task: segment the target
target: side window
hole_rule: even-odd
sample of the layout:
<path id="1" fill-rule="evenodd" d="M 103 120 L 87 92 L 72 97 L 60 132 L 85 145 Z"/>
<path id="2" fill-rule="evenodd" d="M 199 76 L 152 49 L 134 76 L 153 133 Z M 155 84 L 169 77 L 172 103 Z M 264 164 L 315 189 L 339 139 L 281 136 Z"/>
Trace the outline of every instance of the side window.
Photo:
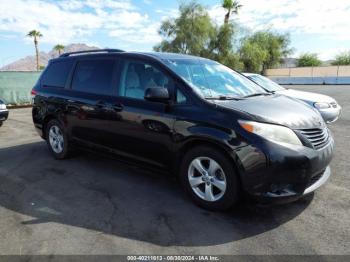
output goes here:
<path id="1" fill-rule="evenodd" d="M 185 104 L 187 103 L 187 99 L 185 95 L 178 89 L 176 91 L 176 103 L 179 104 Z"/>
<path id="2" fill-rule="evenodd" d="M 64 61 L 58 61 L 50 63 L 48 67 L 45 71 L 41 80 L 41 83 L 43 87 L 53 87 L 64 88 L 69 74 L 71 70 L 73 64 L 73 60 L 68 60 Z"/>
<path id="3" fill-rule="evenodd" d="M 109 95 L 113 94 L 113 88 L 112 84 L 113 80 L 114 64 L 115 64 L 114 60 L 106 59 L 101 59 L 97 60 L 83 60 L 78 62 L 75 70 L 72 82 L 72 89 L 78 91 L 98 94 L 105 95 Z"/>
<path id="4" fill-rule="evenodd" d="M 144 99 L 144 95 L 147 88 L 167 88 L 170 95 L 174 85 L 172 79 L 161 71 L 155 67 L 149 64 L 140 61 L 126 60 L 123 64 L 121 73 L 119 95 L 121 96 L 139 99 Z"/>

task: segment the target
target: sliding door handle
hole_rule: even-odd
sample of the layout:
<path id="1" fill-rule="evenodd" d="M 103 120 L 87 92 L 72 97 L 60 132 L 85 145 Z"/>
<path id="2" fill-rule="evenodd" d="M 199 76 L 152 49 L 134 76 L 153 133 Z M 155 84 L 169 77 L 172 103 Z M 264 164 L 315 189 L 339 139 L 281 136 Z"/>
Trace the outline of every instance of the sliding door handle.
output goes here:
<path id="1" fill-rule="evenodd" d="M 112 106 L 113 110 L 119 112 L 123 110 L 124 106 L 122 104 L 118 103 L 117 104 L 113 104 Z"/>

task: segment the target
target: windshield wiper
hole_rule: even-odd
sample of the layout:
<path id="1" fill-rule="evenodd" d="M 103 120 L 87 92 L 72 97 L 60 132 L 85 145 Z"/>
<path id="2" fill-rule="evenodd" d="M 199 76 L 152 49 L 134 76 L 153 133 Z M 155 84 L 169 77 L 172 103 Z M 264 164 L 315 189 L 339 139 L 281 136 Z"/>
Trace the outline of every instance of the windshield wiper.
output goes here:
<path id="1" fill-rule="evenodd" d="M 271 93 L 253 93 L 255 94 L 248 95 L 243 97 L 243 98 L 247 98 L 259 96 L 264 96 L 271 95 Z"/>
<path id="2" fill-rule="evenodd" d="M 220 96 L 216 97 L 205 97 L 205 99 L 210 100 L 240 100 L 242 99 L 238 97 L 228 96 Z"/>

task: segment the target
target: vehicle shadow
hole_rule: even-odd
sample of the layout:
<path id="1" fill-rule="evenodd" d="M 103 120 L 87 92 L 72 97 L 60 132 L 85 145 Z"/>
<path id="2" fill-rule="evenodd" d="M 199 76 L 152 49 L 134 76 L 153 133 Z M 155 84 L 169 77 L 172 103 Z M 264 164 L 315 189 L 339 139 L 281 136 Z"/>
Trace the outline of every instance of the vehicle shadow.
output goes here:
<path id="1" fill-rule="evenodd" d="M 89 229 L 129 239 L 148 242 L 162 246 L 211 246 L 234 241 L 257 235 L 273 229 L 287 222 L 300 214 L 310 203 L 312 198 L 281 206 L 262 207 L 249 203 L 242 204 L 232 211 L 225 213 L 206 211 L 196 206 L 185 196 L 174 178 L 155 172 L 145 170 L 122 163 L 118 161 L 89 153 L 83 153 L 69 160 L 59 161 L 53 159 L 49 153 L 44 142 L 38 142 L 4 149 L 0 149 L 0 205 L 14 211 L 34 218 L 20 222 L 25 228 L 35 224 L 52 222 Z"/>

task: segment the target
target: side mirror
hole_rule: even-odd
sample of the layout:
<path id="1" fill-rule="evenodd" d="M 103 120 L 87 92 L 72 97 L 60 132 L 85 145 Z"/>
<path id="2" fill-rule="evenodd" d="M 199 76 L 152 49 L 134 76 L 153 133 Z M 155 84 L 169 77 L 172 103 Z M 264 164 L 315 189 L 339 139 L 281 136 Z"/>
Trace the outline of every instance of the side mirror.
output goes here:
<path id="1" fill-rule="evenodd" d="M 151 88 L 148 88 L 146 89 L 144 99 L 148 101 L 157 102 L 167 103 L 170 99 L 170 95 L 169 94 L 168 89 L 160 87 L 155 87 Z"/>

